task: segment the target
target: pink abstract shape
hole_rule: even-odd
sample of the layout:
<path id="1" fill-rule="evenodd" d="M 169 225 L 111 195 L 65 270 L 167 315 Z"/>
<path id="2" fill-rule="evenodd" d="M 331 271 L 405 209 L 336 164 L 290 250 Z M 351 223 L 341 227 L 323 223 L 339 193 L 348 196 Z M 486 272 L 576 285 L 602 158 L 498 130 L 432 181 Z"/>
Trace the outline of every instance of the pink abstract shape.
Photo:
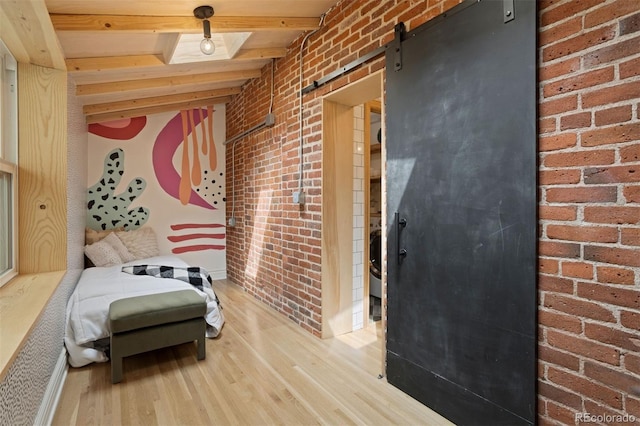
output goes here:
<path id="1" fill-rule="evenodd" d="M 193 245 L 189 246 L 179 247 L 172 249 L 172 253 L 177 254 L 194 251 L 215 250 L 224 250 L 226 246 L 222 245 Z"/>
<path id="2" fill-rule="evenodd" d="M 198 233 L 196 234 L 189 234 L 178 236 L 167 236 L 168 240 L 172 242 L 180 242 L 195 239 L 209 238 L 212 239 L 224 239 L 226 234 L 222 233 L 207 234 L 203 233 Z"/>
<path id="3" fill-rule="evenodd" d="M 180 176 L 173 164 L 173 158 L 178 148 L 183 141 L 182 123 L 180 114 L 176 114 L 161 131 L 155 141 L 152 152 L 152 161 L 155 175 L 159 184 L 166 193 L 179 200 L 179 194 Z M 188 203 L 208 209 L 217 209 L 202 198 L 192 189 Z M 203 113 L 194 118 L 196 127 L 200 121 L 206 117 L 206 110 Z M 184 149 L 188 149 L 188 141 L 185 141 Z M 189 123 L 189 134 L 193 130 Z"/>
<path id="4" fill-rule="evenodd" d="M 89 124 L 88 131 L 93 134 L 109 139 L 116 140 L 128 140 L 132 139 L 138 135 L 146 125 L 147 120 L 145 115 L 144 117 L 139 117 L 116 120 L 110 122 Z"/>
<path id="5" fill-rule="evenodd" d="M 197 228 L 222 228 L 226 225 L 217 223 L 205 224 L 187 223 L 183 223 L 185 224 L 178 224 L 172 225 L 170 226 L 172 230 L 192 229 Z"/>

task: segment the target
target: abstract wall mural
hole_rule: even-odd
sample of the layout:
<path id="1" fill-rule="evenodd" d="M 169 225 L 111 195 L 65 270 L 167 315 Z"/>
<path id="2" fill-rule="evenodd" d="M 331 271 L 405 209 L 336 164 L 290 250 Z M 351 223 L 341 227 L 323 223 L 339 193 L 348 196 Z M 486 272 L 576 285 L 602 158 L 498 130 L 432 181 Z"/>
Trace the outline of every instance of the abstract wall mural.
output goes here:
<path id="1" fill-rule="evenodd" d="M 116 188 L 119 184 L 124 171 L 124 153 L 122 149 L 118 148 L 111 151 L 105 158 L 102 176 L 99 181 L 88 189 L 87 200 L 87 227 L 97 230 L 103 230 L 121 228 L 128 230 L 136 229 L 146 223 L 149 215 L 149 209 L 142 207 L 129 210 L 130 204 L 145 190 L 146 182 L 143 178 L 137 177 L 133 179 L 122 193 L 116 194 Z"/>
<path id="2" fill-rule="evenodd" d="M 98 230 L 123 227 L 130 230 L 143 226 L 152 227 L 156 233 L 161 254 L 175 254 L 192 264 L 205 267 L 214 278 L 226 278 L 225 189 L 224 160 L 225 118 L 224 104 L 208 107 L 154 115 L 105 123 L 89 125 L 87 227 Z"/>

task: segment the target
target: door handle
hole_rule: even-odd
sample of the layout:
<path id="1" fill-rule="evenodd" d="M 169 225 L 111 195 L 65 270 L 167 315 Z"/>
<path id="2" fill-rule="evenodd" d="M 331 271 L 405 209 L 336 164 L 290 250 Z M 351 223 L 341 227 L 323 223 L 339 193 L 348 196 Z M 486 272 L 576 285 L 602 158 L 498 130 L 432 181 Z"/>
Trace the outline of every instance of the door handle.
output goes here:
<path id="1" fill-rule="evenodd" d="M 397 257 L 398 265 L 401 265 L 404 259 L 407 255 L 407 250 L 401 247 L 401 231 L 407 226 L 407 222 L 405 218 L 400 218 L 399 212 L 395 212 L 396 230 Z"/>

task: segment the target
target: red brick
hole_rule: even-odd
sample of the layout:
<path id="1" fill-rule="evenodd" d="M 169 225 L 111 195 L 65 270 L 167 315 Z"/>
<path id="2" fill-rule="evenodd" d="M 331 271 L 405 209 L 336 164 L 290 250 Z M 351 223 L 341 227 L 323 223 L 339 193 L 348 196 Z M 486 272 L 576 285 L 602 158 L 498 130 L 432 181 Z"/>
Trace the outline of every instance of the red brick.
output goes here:
<path id="1" fill-rule="evenodd" d="M 545 98 L 559 95 L 583 89 L 592 87 L 612 81 L 614 78 L 614 69 L 613 66 L 576 75 L 544 85 L 543 90 L 543 94 Z"/>
<path id="2" fill-rule="evenodd" d="M 540 205 L 538 208 L 538 213 L 539 219 L 544 220 L 571 221 L 576 220 L 577 216 L 577 208 L 573 206 L 550 206 Z"/>
<path id="3" fill-rule="evenodd" d="M 591 264 L 580 262 L 562 262 L 562 275 L 566 277 L 580 278 L 585 279 L 592 279 L 594 275 L 593 269 L 593 265 Z"/>
<path id="4" fill-rule="evenodd" d="M 565 278 L 555 277 L 550 276 L 546 275 L 539 275 L 538 282 L 538 286 L 540 291 L 554 292 L 559 293 L 573 294 L 574 290 L 574 285 L 573 281 Z"/>
<path id="5" fill-rule="evenodd" d="M 582 128 L 589 127 L 591 126 L 591 112 L 583 112 L 581 113 L 577 113 L 575 114 L 562 116 L 560 122 L 560 130 L 566 130 Z"/>
<path id="6" fill-rule="evenodd" d="M 579 166 L 604 165 L 613 164 L 615 161 L 615 151 L 610 149 L 608 150 L 584 150 L 573 152 L 551 153 L 544 155 L 543 160 L 544 167 L 566 167 Z"/>
<path id="7" fill-rule="evenodd" d="M 619 65 L 619 73 L 621 79 L 625 79 L 639 75 L 640 75 L 640 57 L 635 59 L 624 62 Z"/>
<path id="8" fill-rule="evenodd" d="M 600 401 L 609 406 L 618 409 L 622 409 L 622 394 L 603 386 L 590 381 L 585 378 L 572 373 L 566 372 L 553 368 L 549 368 L 549 380 L 561 386 L 572 390 L 575 392 L 586 396 L 597 401 Z"/>
<path id="9" fill-rule="evenodd" d="M 602 283 L 622 284 L 633 285 L 635 281 L 635 274 L 633 270 L 618 267 L 598 266 L 596 269 L 597 276 L 597 280 Z"/>
<path id="10" fill-rule="evenodd" d="M 640 420 L 640 397 L 632 397 L 628 396 L 626 400 L 626 414 L 635 416 L 636 421 L 637 423 L 639 418 Z"/>
<path id="11" fill-rule="evenodd" d="M 560 351 L 549 346 L 543 345 L 538 345 L 538 356 L 539 360 L 545 362 L 576 371 L 580 371 L 580 359 L 575 355 Z"/>
<path id="12" fill-rule="evenodd" d="M 547 11 L 543 11 L 540 15 L 540 25 L 544 27 L 564 19 L 571 16 L 580 14 L 585 11 L 603 2 L 605 0 L 584 0 L 586 1 L 575 2 L 571 1 Z"/>
<path id="13" fill-rule="evenodd" d="M 614 346 L 618 348 L 623 348 L 632 351 L 637 351 L 640 347 L 640 342 L 638 333 L 631 333 L 608 326 L 592 323 L 585 323 L 585 335 L 593 340 Z M 640 296 L 640 291 L 636 293 Z"/>
<path id="14" fill-rule="evenodd" d="M 615 36 L 615 25 L 606 27 L 583 33 L 579 35 L 543 48 L 542 53 L 542 57 L 544 62 L 550 61 L 579 52 L 586 49 L 606 42 L 613 39 Z"/>
<path id="15" fill-rule="evenodd" d="M 538 258 L 538 269 L 539 273 L 554 274 L 558 273 L 559 269 L 559 264 L 558 260 L 552 259 L 542 258 Z"/>
<path id="16" fill-rule="evenodd" d="M 640 305 L 640 291 L 633 290 L 611 286 L 591 283 L 579 283 L 577 292 L 578 296 L 594 301 L 598 301 L 613 305 L 635 309 L 637 309 Z"/>
<path id="17" fill-rule="evenodd" d="M 598 89 L 582 94 L 582 107 L 587 108 L 619 102 L 627 100 L 634 100 L 640 97 L 640 81 L 633 81 L 631 82 L 625 83 Z"/>
<path id="18" fill-rule="evenodd" d="M 562 2 L 562 0 L 539 0 L 538 3 L 538 9 L 540 13 L 546 10 L 546 9 L 550 9 L 557 4 Z"/>
<path id="19" fill-rule="evenodd" d="M 547 226 L 547 237 L 551 239 L 590 242 L 613 243 L 617 242 L 618 238 L 618 232 L 616 228 L 612 227 L 577 226 L 559 225 L 553 225 L 551 224 Z"/>
<path id="20" fill-rule="evenodd" d="M 551 133 L 556 131 L 557 129 L 556 119 L 552 117 L 541 119 L 540 119 L 538 123 L 538 129 L 540 133 L 540 134 Z"/>
<path id="21" fill-rule="evenodd" d="M 561 170 L 543 170 L 539 172 L 539 185 L 553 185 L 579 183 L 581 179 L 581 171 L 577 169 L 565 169 Z"/>
<path id="22" fill-rule="evenodd" d="M 631 105 L 627 105 L 621 106 L 598 111 L 595 112 L 595 126 L 603 126 L 612 124 L 623 123 L 631 120 L 632 116 L 632 110 Z"/>
<path id="23" fill-rule="evenodd" d="M 541 46 L 545 46 L 559 40 L 563 39 L 579 32 L 582 30 L 582 16 L 577 16 L 577 17 L 539 32 L 538 44 Z"/>
<path id="24" fill-rule="evenodd" d="M 637 224 L 640 220 L 640 207 L 625 207 L 613 206 L 605 207 L 587 206 L 584 210 L 584 218 L 585 222 L 616 224 Z"/>
<path id="25" fill-rule="evenodd" d="M 547 329 L 547 340 L 550 345 L 554 347 L 574 354 L 579 355 L 613 365 L 619 365 L 620 351 L 592 340 L 588 340 L 584 338 L 550 329 Z"/>
<path id="26" fill-rule="evenodd" d="M 589 168 L 584 170 L 584 184 L 591 184 L 622 183 L 640 182 L 640 165 L 633 166 L 625 166 L 607 167 Z"/>
<path id="27" fill-rule="evenodd" d="M 538 76 L 539 81 L 545 81 L 565 75 L 573 73 L 580 69 L 580 58 L 576 57 L 555 63 L 546 65 L 540 68 L 539 67 Z"/>
<path id="28" fill-rule="evenodd" d="M 582 322 L 578 318 L 555 312 L 541 309 L 538 310 L 538 322 L 540 325 L 577 334 L 582 333 Z"/>
<path id="29" fill-rule="evenodd" d="M 552 203 L 590 203 L 617 202 L 617 187 L 597 187 L 577 187 L 555 188 L 548 188 L 546 191 L 546 201 Z"/>
<path id="30" fill-rule="evenodd" d="M 640 203 L 640 186 L 625 186 L 623 190 L 623 194 L 627 203 Z"/>
<path id="31" fill-rule="evenodd" d="M 611 310 L 604 307 L 600 304 L 591 302 L 586 300 L 560 294 L 546 294 L 544 298 L 544 306 L 554 310 L 563 312 L 578 317 L 590 318 L 596 320 L 606 322 L 615 322 L 616 320 Z"/>
<path id="32" fill-rule="evenodd" d="M 538 250 L 540 256 L 556 257 L 567 258 L 578 258 L 580 255 L 580 245 L 571 243 L 565 243 L 546 241 L 539 241 L 539 245 Z"/>
<path id="33" fill-rule="evenodd" d="M 640 5 L 635 1 L 619 0 L 589 12 L 585 17 L 585 28 L 593 27 L 610 21 L 616 18 L 638 11 Z"/>
<path id="34" fill-rule="evenodd" d="M 621 36 L 629 34 L 640 31 L 640 13 L 627 17 L 619 21 L 619 32 Z"/>
<path id="35" fill-rule="evenodd" d="M 576 134 L 572 133 L 567 133 L 551 136 L 539 137 L 539 151 L 550 151 L 573 147 L 576 146 L 577 140 Z"/>
<path id="36" fill-rule="evenodd" d="M 640 312 L 622 311 L 620 313 L 620 323 L 625 327 L 632 330 L 636 331 L 640 331 Z M 640 340 L 640 336 L 638 336 L 639 342 Z"/>
<path id="37" fill-rule="evenodd" d="M 627 370 L 632 372 L 638 375 L 640 375 L 640 356 L 636 354 L 630 353 L 626 353 L 624 357 L 624 363 Z"/>
<path id="38" fill-rule="evenodd" d="M 557 387 L 550 383 L 542 381 L 538 381 L 538 391 L 539 395 L 553 401 L 557 401 L 569 407 L 579 411 L 582 407 L 582 398 L 576 394 Z"/>
<path id="39" fill-rule="evenodd" d="M 547 412 L 549 417 L 555 421 L 560 423 L 553 423 L 555 424 L 568 425 L 575 421 L 575 413 L 571 410 L 556 403 L 548 400 L 547 405 Z"/>
<path id="40" fill-rule="evenodd" d="M 621 162 L 625 163 L 630 162 L 640 162 L 640 142 L 626 147 L 620 148 L 620 152 Z"/>
<path id="41" fill-rule="evenodd" d="M 632 123 L 630 124 L 619 124 L 615 126 L 597 129 L 585 132 L 581 135 L 581 145 L 585 147 L 619 143 L 640 140 L 640 123 Z"/>
<path id="42" fill-rule="evenodd" d="M 623 245 L 634 246 L 640 246 L 640 228 L 623 228 L 621 231 L 621 242 Z M 640 257 L 640 252 L 639 255 Z"/>
<path id="43" fill-rule="evenodd" d="M 545 117 L 562 113 L 575 110 L 577 107 L 577 97 L 575 94 L 560 98 L 546 101 L 538 103 L 539 115 L 541 117 Z"/>
<path id="44" fill-rule="evenodd" d="M 613 264 L 628 266 L 640 266 L 640 251 L 637 249 L 623 249 L 612 247 L 586 246 L 584 249 L 584 259 L 599 262 Z"/>
<path id="45" fill-rule="evenodd" d="M 640 37 L 637 37 L 613 44 L 609 44 L 584 56 L 583 61 L 583 66 L 586 68 L 592 68 L 602 64 L 607 64 L 623 58 L 635 55 L 640 52 Z"/>

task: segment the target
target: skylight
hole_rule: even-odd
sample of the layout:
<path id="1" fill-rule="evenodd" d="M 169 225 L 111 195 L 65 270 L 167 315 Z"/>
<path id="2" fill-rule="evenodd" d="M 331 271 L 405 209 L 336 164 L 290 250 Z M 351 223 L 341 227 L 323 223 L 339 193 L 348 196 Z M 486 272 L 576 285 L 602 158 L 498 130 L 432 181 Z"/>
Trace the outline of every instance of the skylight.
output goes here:
<path id="1" fill-rule="evenodd" d="M 202 38 L 202 34 L 180 34 L 174 50 L 169 56 L 167 63 L 174 64 L 198 62 L 222 60 L 232 59 L 252 33 L 250 32 L 241 32 L 239 33 L 211 33 L 211 40 L 215 43 L 216 49 L 212 55 L 206 55 L 201 52 L 200 45 Z"/>

